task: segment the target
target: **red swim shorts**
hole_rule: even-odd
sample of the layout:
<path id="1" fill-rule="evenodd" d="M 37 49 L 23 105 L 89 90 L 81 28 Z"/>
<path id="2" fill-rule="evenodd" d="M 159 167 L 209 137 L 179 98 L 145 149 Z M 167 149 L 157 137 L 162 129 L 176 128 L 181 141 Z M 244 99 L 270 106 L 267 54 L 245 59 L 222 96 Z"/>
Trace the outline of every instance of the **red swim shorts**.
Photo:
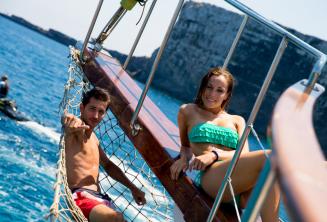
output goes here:
<path id="1" fill-rule="evenodd" d="M 114 204 L 107 194 L 104 195 L 96 191 L 91 190 L 84 188 L 77 188 L 79 189 L 74 189 L 72 190 L 73 196 L 73 198 L 76 204 L 81 210 L 85 217 L 89 220 L 89 215 L 92 209 L 96 206 L 100 204 L 102 204 L 106 206 L 115 210 Z"/>

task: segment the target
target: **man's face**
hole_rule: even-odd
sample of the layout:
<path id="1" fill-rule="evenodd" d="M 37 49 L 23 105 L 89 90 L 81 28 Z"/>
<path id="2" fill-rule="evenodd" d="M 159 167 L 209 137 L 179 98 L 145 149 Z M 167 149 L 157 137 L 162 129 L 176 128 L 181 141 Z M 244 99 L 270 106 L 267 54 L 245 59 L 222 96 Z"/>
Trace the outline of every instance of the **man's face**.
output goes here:
<path id="1" fill-rule="evenodd" d="M 81 118 L 85 123 L 85 124 L 90 126 L 91 129 L 94 129 L 101 121 L 105 115 L 108 102 L 103 102 L 105 101 L 98 100 L 92 97 L 87 105 L 85 107 L 81 102 L 80 108 L 81 114 Z"/>

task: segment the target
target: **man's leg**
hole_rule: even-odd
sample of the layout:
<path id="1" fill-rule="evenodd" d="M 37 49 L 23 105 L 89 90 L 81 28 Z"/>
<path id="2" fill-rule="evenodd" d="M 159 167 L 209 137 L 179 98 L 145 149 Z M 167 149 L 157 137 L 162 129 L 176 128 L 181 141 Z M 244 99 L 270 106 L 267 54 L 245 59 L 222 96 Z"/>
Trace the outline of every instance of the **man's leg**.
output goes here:
<path id="1" fill-rule="evenodd" d="M 107 221 L 114 222 L 123 222 L 124 220 L 122 213 L 116 211 L 102 204 L 99 204 L 92 209 L 89 216 L 89 221 L 92 222 L 109 222 Z"/>

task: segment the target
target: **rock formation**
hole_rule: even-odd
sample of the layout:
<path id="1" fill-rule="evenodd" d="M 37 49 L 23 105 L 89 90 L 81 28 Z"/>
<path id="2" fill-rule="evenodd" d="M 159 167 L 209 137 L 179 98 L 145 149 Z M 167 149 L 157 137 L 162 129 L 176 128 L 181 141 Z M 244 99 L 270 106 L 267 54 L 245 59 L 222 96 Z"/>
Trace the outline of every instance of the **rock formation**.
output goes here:
<path id="1" fill-rule="evenodd" d="M 195 96 L 200 79 L 210 67 L 222 65 L 242 21 L 242 16 L 218 7 L 204 3 L 186 2 L 170 37 L 153 81 L 153 86 L 162 90 L 175 97 L 187 102 L 191 102 Z M 248 117 L 272 61 L 277 50 L 282 37 L 250 18 L 238 46 L 228 68 L 236 77 L 237 83 L 229 109 L 230 112 Z M 300 80 L 308 77 L 315 61 L 313 56 L 300 49 L 293 44 L 289 43 L 280 63 L 256 120 L 254 126 L 261 135 L 265 133 L 267 125 L 270 119 L 273 107 L 280 94 L 290 85 Z M 317 102 L 314 117 L 315 128 L 322 146 L 327 154 L 327 128 L 325 127 L 327 119 L 327 93 L 324 93 Z M 151 67 L 158 49 L 148 58 L 133 58 L 128 68 L 135 78 L 144 82 L 150 72 Z M 312 36 L 302 34 L 294 30 L 286 28 L 292 33 L 309 44 L 327 54 L 327 42 Z M 327 67 L 326 65 L 318 82 L 327 87 Z M 122 59 L 127 57 L 116 52 L 116 56 Z"/>

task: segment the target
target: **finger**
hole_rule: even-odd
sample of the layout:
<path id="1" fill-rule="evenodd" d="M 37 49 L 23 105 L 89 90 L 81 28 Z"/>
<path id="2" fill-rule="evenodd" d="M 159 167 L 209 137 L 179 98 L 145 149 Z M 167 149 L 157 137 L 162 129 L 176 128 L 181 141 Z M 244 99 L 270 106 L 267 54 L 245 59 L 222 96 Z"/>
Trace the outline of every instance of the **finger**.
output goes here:
<path id="1" fill-rule="evenodd" d="M 180 174 L 181 169 L 178 167 L 175 172 L 175 180 L 177 180 Z"/>
<path id="2" fill-rule="evenodd" d="M 67 127 L 73 130 L 74 129 L 75 121 L 73 120 L 68 120 L 67 123 Z"/>
<path id="3" fill-rule="evenodd" d="M 172 172 L 172 176 L 173 180 L 177 180 L 177 169 L 176 169 Z"/>
<path id="4" fill-rule="evenodd" d="M 69 127 L 73 127 L 73 125 L 75 121 L 75 119 L 70 117 L 67 117 L 67 120 L 66 125 Z"/>
<path id="5" fill-rule="evenodd" d="M 192 171 L 194 167 L 194 159 L 189 165 L 189 170 Z"/>
<path id="6" fill-rule="evenodd" d="M 194 161 L 192 168 L 192 170 L 197 170 L 197 161 Z"/>
<path id="7" fill-rule="evenodd" d="M 173 180 L 177 180 L 178 173 L 177 175 L 177 173 L 178 169 L 176 167 L 173 172 L 173 176 L 172 174 L 173 178 Z"/>
<path id="8" fill-rule="evenodd" d="M 86 130 L 90 129 L 90 126 L 88 125 L 82 125 L 84 126 L 80 126 L 82 127 Z"/>
<path id="9" fill-rule="evenodd" d="M 62 123 L 63 125 L 67 125 L 67 122 L 72 119 L 72 117 L 68 115 L 70 114 L 66 112 L 68 111 L 64 112 L 64 113 L 62 117 Z"/>
<path id="10" fill-rule="evenodd" d="M 184 173 L 187 171 L 188 167 L 186 164 L 182 169 Z"/>
<path id="11" fill-rule="evenodd" d="M 67 109 L 65 109 L 63 113 L 63 116 L 66 117 L 68 113 Z"/>
<path id="12" fill-rule="evenodd" d="M 81 123 L 78 121 L 75 120 L 71 122 L 71 126 L 74 128 L 79 128 L 77 127 L 81 126 Z"/>
<path id="13" fill-rule="evenodd" d="M 203 163 L 201 162 L 199 165 L 198 171 L 199 170 L 204 170 L 204 168 L 205 168 Z"/>
<path id="14" fill-rule="evenodd" d="M 195 161 L 195 163 L 193 169 L 195 170 L 199 170 L 201 162 L 199 161 Z"/>
<path id="15" fill-rule="evenodd" d="M 85 126 L 80 126 L 74 127 L 72 128 L 72 132 L 77 132 L 85 130 L 88 130 L 89 128 L 89 126 L 87 125 L 83 125 Z"/>
<path id="16" fill-rule="evenodd" d="M 175 180 L 174 179 L 174 163 L 170 168 L 170 175 L 171 179 Z"/>

